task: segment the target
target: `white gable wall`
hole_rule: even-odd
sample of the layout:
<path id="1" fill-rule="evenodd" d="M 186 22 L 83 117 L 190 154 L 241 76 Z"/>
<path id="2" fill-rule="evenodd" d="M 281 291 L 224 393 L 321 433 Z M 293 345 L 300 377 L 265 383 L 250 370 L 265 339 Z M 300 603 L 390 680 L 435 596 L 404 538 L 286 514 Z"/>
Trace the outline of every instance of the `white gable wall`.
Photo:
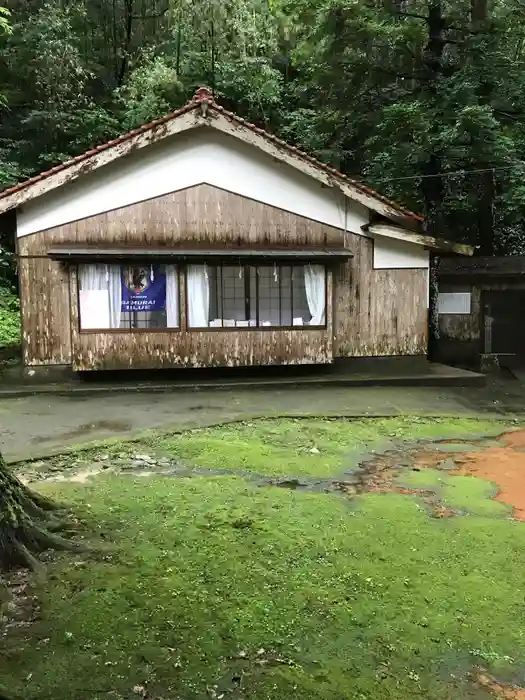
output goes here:
<path id="1" fill-rule="evenodd" d="M 203 127 L 164 140 L 120 159 L 21 206 L 17 213 L 17 236 L 23 236 L 203 183 L 222 188 L 229 191 L 362 236 L 361 226 L 369 223 L 369 212 L 366 207 L 347 199 L 337 190 L 322 185 L 310 177 L 285 164 L 279 162 L 256 148 L 209 128 Z"/>
<path id="2" fill-rule="evenodd" d="M 401 268 L 408 269 L 413 268 L 428 269 L 429 265 L 429 252 L 423 246 L 390 238 L 382 237 L 378 237 L 374 239 L 374 256 L 373 265 L 375 269 L 392 269 Z"/>

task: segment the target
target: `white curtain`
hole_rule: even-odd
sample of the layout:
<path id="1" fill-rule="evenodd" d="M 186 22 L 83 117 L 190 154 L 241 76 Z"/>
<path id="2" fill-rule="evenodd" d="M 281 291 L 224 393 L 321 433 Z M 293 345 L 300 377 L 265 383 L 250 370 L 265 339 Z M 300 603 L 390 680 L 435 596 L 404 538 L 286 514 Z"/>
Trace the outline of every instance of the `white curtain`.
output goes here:
<path id="1" fill-rule="evenodd" d="M 79 266 L 80 289 L 83 291 L 96 290 L 108 290 L 107 271 L 107 266 L 104 264 L 87 264 Z"/>
<path id="2" fill-rule="evenodd" d="M 106 264 L 91 264 L 89 265 L 79 265 L 78 271 L 79 277 L 79 304 L 80 322 L 82 330 L 103 329 L 110 328 L 110 316 L 108 282 L 108 270 Z"/>
<path id="3" fill-rule="evenodd" d="M 189 265 L 187 271 L 187 283 L 189 322 L 189 327 L 198 328 L 208 327 L 209 321 L 209 289 L 208 274 L 206 265 Z"/>
<path id="4" fill-rule="evenodd" d="M 325 321 L 326 292 L 325 281 L 325 268 L 321 265 L 308 265 L 304 267 L 306 293 L 309 310 L 312 317 L 309 325 L 316 326 L 324 325 Z"/>
<path id="5" fill-rule="evenodd" d="M 179 325 L 179 300 L 178 277 L 178 268 L 174 265 L 166 265 L 166 303 L 167 325 L 168 328 L 177 328 Z"/>
<path id="6" fill-rule="evenodd" d="M 108 265 L 109 280 L 108 284 L 109 294 L 110 322 L 110 328 L 120 328 L 121 320 L 122 293 L 121 272 L 121 267 L 118 265 Z"/>

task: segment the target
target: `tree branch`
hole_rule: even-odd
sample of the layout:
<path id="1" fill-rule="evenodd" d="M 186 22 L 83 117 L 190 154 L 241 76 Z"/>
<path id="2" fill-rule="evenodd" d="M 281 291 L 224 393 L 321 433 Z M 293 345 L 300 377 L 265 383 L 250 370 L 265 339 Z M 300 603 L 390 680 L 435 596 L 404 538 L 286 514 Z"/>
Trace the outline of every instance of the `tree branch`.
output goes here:
<path id="1" fill-rule="evenodd" d="M 503 117 L 515 122 L 521 121 L 520 117 L 518 113 L 513 114 L 507 111 L 498 108 L 494 108 L 494 112 L 500 115 Z"/>

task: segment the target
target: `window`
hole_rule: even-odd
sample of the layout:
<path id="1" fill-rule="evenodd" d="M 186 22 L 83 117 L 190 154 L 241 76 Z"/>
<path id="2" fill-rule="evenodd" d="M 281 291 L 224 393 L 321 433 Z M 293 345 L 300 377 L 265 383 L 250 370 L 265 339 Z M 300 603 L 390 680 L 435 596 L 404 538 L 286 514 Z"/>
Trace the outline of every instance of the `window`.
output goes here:
<path id="1" fill-rule="evenodd" d="M 471 293 L 439 293 L 438 298 L 438 314 L 470 314 L 471 310 Z"/>
<path id="2" fill-rule="evenodd" d="M 82 330 L 97 329 L 144 330 L 163 328 L 179 328 L 179 313 L 178 268 L 172 265 L 156 265 L 135 263 L 127 265 L 111 265 L 99 264 L 79 265 L 79 294 L 80 324 Z"/>
<path id="3" fill-rule="evenodd" d="M 319 265 L 275 265 L 255 266 L 245 265 L 189 265 L 187 272 L 188 324 L 190 328 L 242 328 L 325 326 L 326 289 L 325 268 Z"/>

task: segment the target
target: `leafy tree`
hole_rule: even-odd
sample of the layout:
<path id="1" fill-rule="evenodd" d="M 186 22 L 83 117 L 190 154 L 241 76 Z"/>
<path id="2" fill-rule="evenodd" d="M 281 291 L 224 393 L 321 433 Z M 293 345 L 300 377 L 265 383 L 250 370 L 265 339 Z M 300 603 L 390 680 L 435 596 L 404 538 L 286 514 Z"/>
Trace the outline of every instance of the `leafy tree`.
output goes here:
<path id="1" fill-rule="evenodd" d="M 11 0 L 12 34 L 3 36 L 5 48 L 0 59 L 0 91 L 4 96 L 0 128 L 0 186 L 15 182 L 110 137 L 182 105 L 202 83 L 210 86 L 225 106 L 292 141 L 353 176 L 362 177 L 392 197 L 425 214 L 432 232 L 479 245 L 480 252 L 519 252 L 525 250 L 524 222 L 523 157 L 525 146 L 525 43 L 523 33 L 525 9 L 521 0 L 366 0 L 82 0 Z M 0 24 L 5 26 L 6 13 L 1 13 Z"/>
<path id="2" fill-rule="evenodd" d="M 434 232 L 478 244 L 484 253 L 506 248 L 506 242 L 522 230 L 523 202 L 521 195 L 522 139 L 517 123 L 525 108 L 523 96 L 523 63 L 521 30 L 509 31 L 511 16 L 517 29 L 524 8 L 511 0 L 493 9 L 483 0 L 474 0 L 471 4 L 441 0 L 388 1 L 376 3 L 342 3 L 338 0 L 315 2 L 290 0 L 288 8 L 296 16 L 297 35 L 293 55 L 299 71 L 295 83 L 298 107 L 288 115 L 288 132 L 307 148 L 314 148 L 345 171 L 364 176 L 386 193 L 423 212 Z"/>
<path id="3" fill-rule="evenodd" d="M 0 33 L 5 35 L 11 33 L 11 29 L 10 18 L 11 14 L 9 10 L 4 7 L 0 7 Z"/>
<path id="4" fill-rule="evenodd" d="M 273 58 L 278 53 L 279 19 L 266 0 L 173 0 L 163 18 L 164 27 L 162 37 L 155 46 L 147 43 L 130 64 L 130 72 L 118 94 L 124 104 L 126 125 L 134 125 L 162 114 L 182 104 L 191 97 L 197 86 L 204 84 L 210 86 L 222 103 L 249 118 L 267 125 L 277 121 L 281 104 L 282 73 L 273 65 Z"/>
<path id="5" fill-rule="evenodd" d="M 14 175 L 24 177 L 38 170 L 42 170 L 70 157 L 93 144 L 106 139 L 118 131 L 117 122 L 91 91 L 95 77 L 93 66 L 83 60 L 78 29 L 84 17 L 85 9 L 79 4 L 43 3 L 37 10 L 26 15 L 18 14 L 7 43 L 4 59 L 7 88 L 4 92 L 7 102 L 0 137 L 0 150 L 4 164 L 0 176 L 6 185 Z"/>

